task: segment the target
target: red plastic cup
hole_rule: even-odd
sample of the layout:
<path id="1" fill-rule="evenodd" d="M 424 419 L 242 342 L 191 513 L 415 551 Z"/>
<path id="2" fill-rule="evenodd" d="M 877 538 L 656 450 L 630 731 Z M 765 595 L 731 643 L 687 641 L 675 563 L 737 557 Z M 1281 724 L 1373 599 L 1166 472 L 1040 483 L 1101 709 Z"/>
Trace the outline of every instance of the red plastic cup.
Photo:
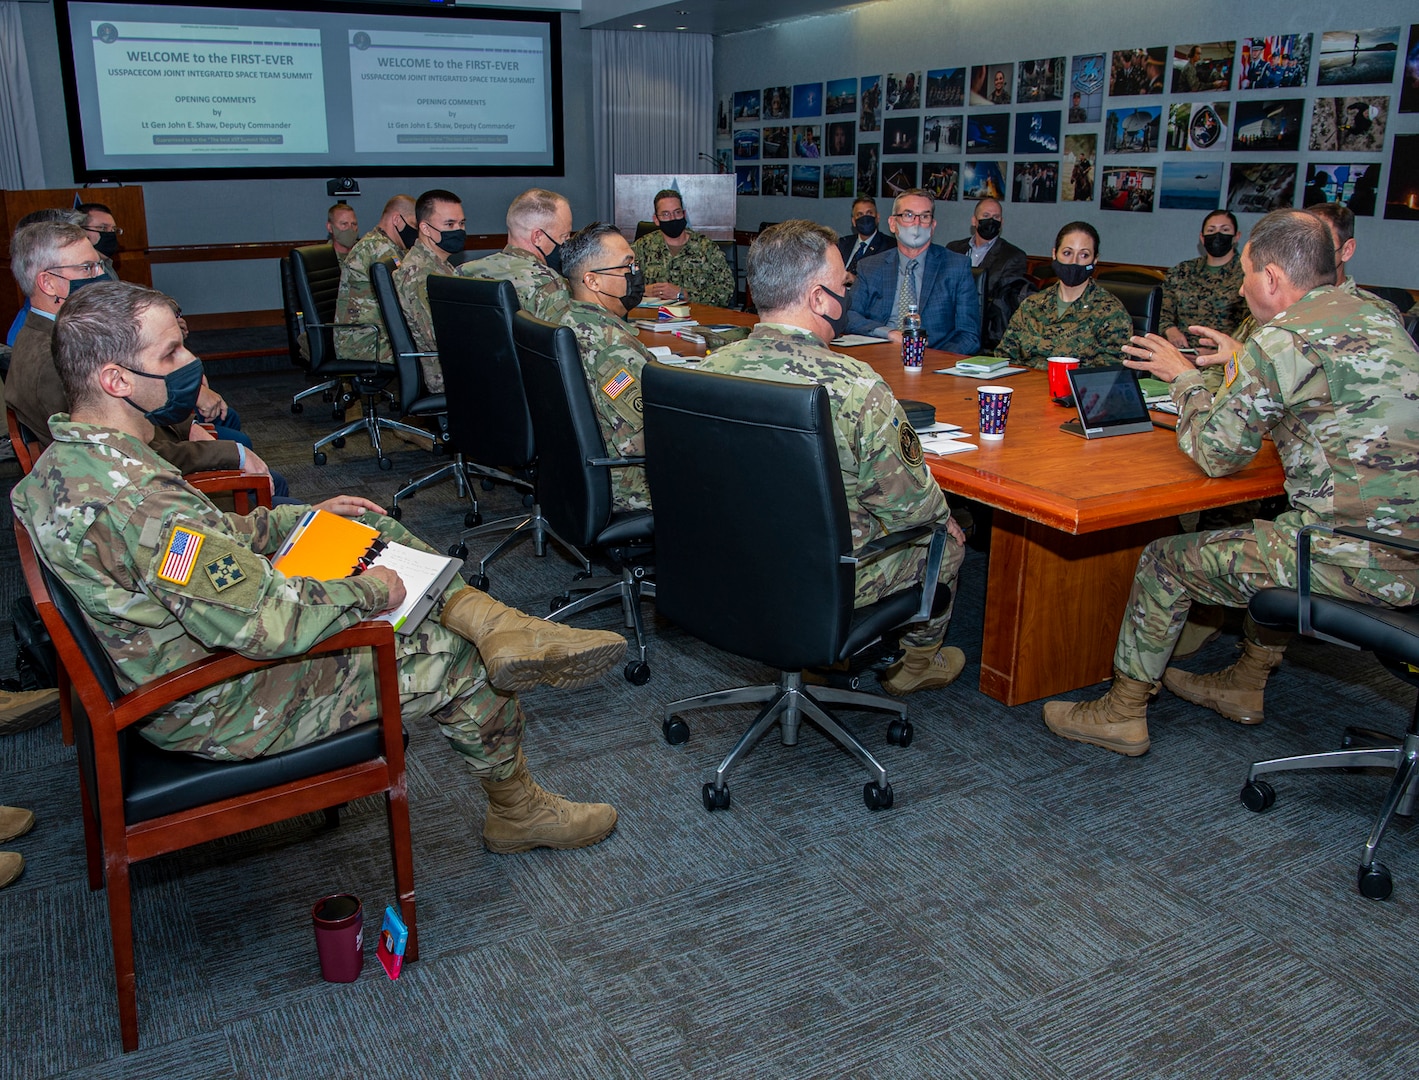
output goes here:
<path id="1" fill-rule="evenodd" d="M 1050 356 L 1047 361 L 1048 387 L 1050 396 L 1055 399 L 1072 397 L 1072 392 L 1067 374 L 1068 370 L 1079 367 L 1080 362 L 1077 358 L 1061 356 Z"/>
<path id="2" fill-rule="evenodd" d="M 315 935 L 322 977 L 328 982 L 354 982 L 362 970 L 363 954 L 362 926 L 363 922 L 362 904 L 358 898 L 349 894 L 334 894 L 317 901 L 312 910 Z"/>

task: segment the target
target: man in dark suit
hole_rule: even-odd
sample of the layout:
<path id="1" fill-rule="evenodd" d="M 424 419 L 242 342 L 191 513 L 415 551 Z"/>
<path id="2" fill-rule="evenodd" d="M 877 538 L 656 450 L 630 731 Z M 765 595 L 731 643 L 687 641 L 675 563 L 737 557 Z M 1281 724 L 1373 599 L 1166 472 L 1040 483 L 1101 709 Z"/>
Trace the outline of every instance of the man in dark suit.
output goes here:
<path id="1" fill-rule="evenodd" d="M 980 347 L 980 307 L 968 259 L 930 242 L 936 226 L 932 194 L 915 188 L 896 197 L 889 223 L 897 240 L 897 249 L 859 260 L 847 330 L 900 343 L 902 322 L 911 303 L 916 303 L 929 348 L 974 355 Z"/>
<path id="2" fill-rule="evenodd" d="M 864 258 L 895 248 L 896 242 L 892 237 L 879 229 L 877 207 L 873 199 L 863 197 L 855 200 L 851 207 L 853 233 L 839 237 L 837 244 L 848 273 L 855 274 L 856 263 Z"/>
<path id="3" fill-rule="evenodd" d="M 1028 291 L 1020 286 L 1027 276 L 1027 258 L 1025 252 L 1002 238 L 1003 208 L 999 201 L 988 198 L 978 201 L 972 216 L 970 236 L 945 244 L 948 250 L 967 255 L 973 268 L 979 268 L 987 275 L 986 316 L 981 335 L 983 349 L 988 350 L 998 343 L 1015 309 Z"/>

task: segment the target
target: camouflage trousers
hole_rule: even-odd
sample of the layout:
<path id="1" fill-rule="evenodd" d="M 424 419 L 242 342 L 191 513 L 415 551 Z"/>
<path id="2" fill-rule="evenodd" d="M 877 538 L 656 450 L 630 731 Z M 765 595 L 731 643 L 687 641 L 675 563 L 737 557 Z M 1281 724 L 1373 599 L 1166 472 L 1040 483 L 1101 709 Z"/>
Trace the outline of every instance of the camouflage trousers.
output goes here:
<path id="1" fill-rule="evenodd" d="M 897 591 L 908 588 L 921 580 L 924 574 L 929 547 L 922 543 L 858 566 L 855 582 L 854 607 L 863 607 Z M 913 627 L 902 635 L 903 644 L 913 646 L 939 645 L 944 638 L 954 604 L 955 582 L 964 558 L 964 546 L 948 533 L 938 580 L 939 584 L 952 590 L 951 602 L 941 615 Z"/>
<path id="2" fill-rule="evenodd" d="M 1268 586 L 1294 587 L 1294 565 L 1277 567 L 1286 578 L 1280 581 L 1262 559 L 1252 528 L 1244 527 L 1166 537 L 1148 544 L 1140 558 L 1115 650 L 1114 668 L 1135 680 L 1157 682 L 1162 676 L 1194 602 L 1243 609 L 1253 594 Z M 1386 582 L 1393 582 L 1394 574 L 1313 561 L 1312 586 L 1316 593 L 1390 607 L 1380 592 Z"/>

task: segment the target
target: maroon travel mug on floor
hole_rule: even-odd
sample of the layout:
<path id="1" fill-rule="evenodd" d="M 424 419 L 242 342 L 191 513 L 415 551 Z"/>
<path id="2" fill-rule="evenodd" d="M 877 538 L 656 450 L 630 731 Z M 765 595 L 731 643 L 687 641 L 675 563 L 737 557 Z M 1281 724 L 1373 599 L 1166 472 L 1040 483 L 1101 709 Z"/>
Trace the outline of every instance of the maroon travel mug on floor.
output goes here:
<path id="1" fill-rule="evenodd" d="M 359 977 L 363 962 L 362 933 L 363 917 L 361 903 L 357 897 L 347 894 L 336 894 L 317 900 L 312 912 L 317 948 L 322 976 L 328 982 L 353 982 Z"/>

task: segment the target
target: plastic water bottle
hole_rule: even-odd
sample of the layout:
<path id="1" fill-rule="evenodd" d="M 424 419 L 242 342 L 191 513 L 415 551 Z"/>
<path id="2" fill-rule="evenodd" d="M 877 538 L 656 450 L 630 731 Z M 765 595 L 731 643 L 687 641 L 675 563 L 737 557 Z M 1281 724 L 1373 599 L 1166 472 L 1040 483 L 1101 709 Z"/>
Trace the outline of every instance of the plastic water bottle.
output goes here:
<path id="1" fill-rule="evenodd" d="M 921 321 L 916 304 L 910 304 L 906 315 L 902 332 L 902 360 L 906 374 L 919 373 L 922 369 L 926 339 L 921 326 Z"/>

